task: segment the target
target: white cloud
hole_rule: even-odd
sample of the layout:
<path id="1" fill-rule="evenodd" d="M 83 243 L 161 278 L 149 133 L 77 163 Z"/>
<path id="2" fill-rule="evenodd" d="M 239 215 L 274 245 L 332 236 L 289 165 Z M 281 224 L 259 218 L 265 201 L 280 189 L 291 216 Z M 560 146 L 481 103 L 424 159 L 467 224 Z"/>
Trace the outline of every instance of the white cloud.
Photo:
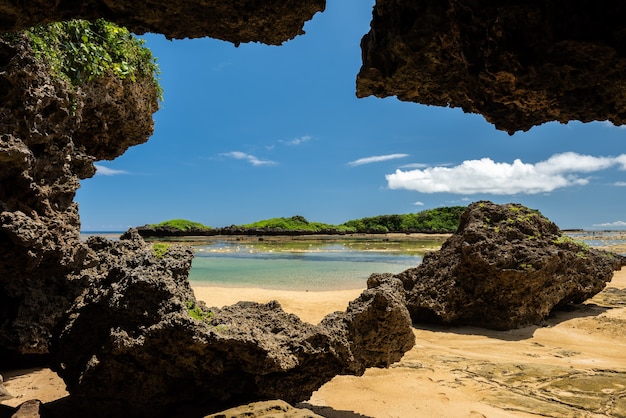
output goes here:
<path id="1" fill-rule="evenodd" d="M 622 187 L 626 187 L 626 182 L 620 181 L 613 183 L 614 186 Z"/>
<path id="2" fill-rule="evenodd" d="M 269 160 L 259 160 L 256 156 L 238 151 L 231 151 L 233 152 L 223 153 L 219 155 L 240 160 L 246 160 L 254 166 L 271 165 L 276 165 L 277 163 L 273 161 Z"/>
<path id="3" fill-rule="evenodd" d="M 419 163 L 410 163 L 412 164 L 408 164 L 400 166 L 399 168 L 403 169 L 410 168 L 417 169 L 426 168 L 430 166 L 429 164 Z"/>
<path id="4" fill-rule="evenodd" d="M 418 202 L 413 203 L 413 205 L 420 206 L 424 206 L 424 203 L 420 201 L 416 201 Z"/>
<path id="5" fill-rule="evenodd" d="M 570 152 L 554 155 L 547 160 L 536 164 L 537 171 L 547 174 L 555 174 L 571 172 L 590 172 L 602 170 L 610 167 L 616 164 L 620 164 L 620 158 L 626 158 L 626 155 L 621 155 L 617 157 L 595 157 L 587 155 L 582 155 Z"/>
<path id="6" fill-rule="evenodd" d="M 279 142 L 289 145 L 299 145 L 312 139 L 312 137 L 310 136 L 301 136 L 288 141 L 284 141 L 280 140 Z"/>
<path id="7" fill-rule="evenodd" d="M 482 193 L 498 195 L 509 195 L 521 193 L 530 194 L 549 192 L 556 189 L 576 185 L 585 185 L 590 181 L 586 178 L 577 176 L 577 173 L 588 173 L 605 169 L 615 165 L 626 167 L 626 153 L 616 157 L 596 157 L 569 152 L 555 155 L 546 160 L 535 164 L 525 163 L 518 159 L 510 163 L 499 163 L 487 158 L 465 161 L 461 164 L 453 167 L 445 167 L 441 166 L 405 171 L 398 169 L 395 173 L 386 175 L 390 189 L 405 189 L 428 193 L 445 192 L 459 194 L 473 194 Z"/>
<path id="8" fill-rule="evenodd" d="M 385 161 L 402 158 L 409 156 L 409 154 L 389 154 L 387 155 L 373 156 L 359 159 L 349 162 L 348 165 L 353 166 L 357 166 L 365 164 L 380 162 Z"/>
<path id="9" fill-rule="evenodd" d="M 96 175 L 114 176 L 115 175 L 130 174 L 130 173 L 124 170 L 122 170 L 112 169 L 102 165 L 97 164 L 93 164 L 96 169 Z"/>
<path id="10" fill-rule="evenodd" d="M 617 221 L 608 223 L 593 224 L 594 227 L 626 227 L 626 222 L 624 221 Z"/>
<path id="11" fill-rule="evenodd" d="M 622 170 L 626 170 L 626 154 L 622 154 L 615 158 L 616 162 L 621 165 L 620 169 Z"/>

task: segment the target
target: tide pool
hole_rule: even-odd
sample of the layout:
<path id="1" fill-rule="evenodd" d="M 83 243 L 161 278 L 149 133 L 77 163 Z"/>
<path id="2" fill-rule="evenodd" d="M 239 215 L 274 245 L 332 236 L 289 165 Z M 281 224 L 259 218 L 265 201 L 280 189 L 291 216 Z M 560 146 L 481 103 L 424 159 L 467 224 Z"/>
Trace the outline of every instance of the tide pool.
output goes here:
<path id="1" fill-rule="evenodd" d="M 289 290 L 309 290 L 314 291 L 359 288 L 365 288 L 367 279 L 371 273 L 398 273 L 421 263 L 423 257 L 414 251 L 396 251 L 354 248 L 350 244 L 334 243 L 318 244 L 310 243 L 299 243 L 295 246 L 291 243 L 255 244 L 217 241 L 208 245 L 194 245 L 196 255 L 193 261 L 189 279 L 193 285 L 209 285 L 227 287 L 254 287 Z"/>

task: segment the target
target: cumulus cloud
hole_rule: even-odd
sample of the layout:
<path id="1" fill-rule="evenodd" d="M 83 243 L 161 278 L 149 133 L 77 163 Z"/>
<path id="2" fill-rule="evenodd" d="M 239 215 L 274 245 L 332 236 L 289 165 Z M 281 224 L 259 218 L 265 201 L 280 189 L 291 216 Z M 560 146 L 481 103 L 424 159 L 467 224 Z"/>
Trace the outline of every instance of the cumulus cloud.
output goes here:
<path id="1" fill-rule="evenodd" d="M 416 201 L 418 202 L 414 202 L 413 205 L 420 206 L 424 206 L 424 203 L 420 201 Z"/>
<path id="2" fill-rule="evenodd" d="M 277 163 L 273 161 L 269 160 L 261 160 L 253 155 L 238 151 L 233 151 L 231 152 L 219 154 L 226 157 L 233 158 L 239 160 L 244 160 L 255 166 L 272 165 L 276 165 Z"/>
<path id="3" fill-rule="evenodd" d="M 616 222 L 605 223 L 595 224 L 592 226 L 597 227 L 617 227 L 619 228 L 626 227 L 626 222 L 624 221 L 614 221 Z"/>
<path id="4" fill-rule="evenodd" d="M 498 163 L 487 157 L 477 160 L 468 160 L 456 166 L 450 167 L 439 166 L 405 171 L 398 169 L 395 173 L 385 175 L 390 189 L 406 189 L 426 193 L 445 192 L 459 194 L 475 194 L 479 193 L 499 195 L 547 193 L 559 188 L 588 184 L 588 178 L 581 177 L 577 174 L 599 171 L 617 165 L 626 170 L 626 153 L 616 157 L 597 157 L 568 152 L 554 155 L 547 160 L 532 164 L 523 162 L 518 158 L 511 163 Z"/>
<path id="5" fill-rule="evenodd" d="M 395 159 L 404 158 L 409 156 L 409 154 L 404 154 L 396 153 L 398 154 L 393 154 L 374 156 L 359 159 L 349 162 L 348 165 L 353 166 L 357 166 L 365 164 L 373 163 L 391 160 Z"/>
<path id="6" fill-rule="evenodd" d="M 130 173 L 124 170 L 122 170 L 112 169 L 102 165 L 97 164 L 93 164 L 96 169 L 96 175 L 113 176 L 115 175 L 130 174 Z"/>
<path id="7" fill-rule="evenodd" d="M 614 186 L 622 187 L 626 187 L 626 182 L 620 181 L 613 183 Z"/>

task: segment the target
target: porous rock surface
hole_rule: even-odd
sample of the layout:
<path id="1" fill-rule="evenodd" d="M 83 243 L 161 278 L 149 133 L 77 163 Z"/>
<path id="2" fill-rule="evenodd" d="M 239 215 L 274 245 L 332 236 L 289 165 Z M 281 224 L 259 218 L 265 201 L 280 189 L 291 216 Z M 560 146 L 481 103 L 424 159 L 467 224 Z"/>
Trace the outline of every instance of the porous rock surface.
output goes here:
<path id="1" fill-rule="evenodd" d="M 428 253 L 419 266 L 395 275 L 372 275 L 368 280 L 369 285 L 377 285 L 389 278 L 400 279 L 406 292 L 406 302 L 413 321 L 475 326 L 503 330 L 541 323 L 552 311 L 573 303 L 580 303 L 600 292 L 612 278 L 614 270 L 619 270 L 624 263 L 624 257 L 584 246 L 563 235 L 557 226 L 538 212 L 517 204 L 498 205 L 485 201 L 472 203 L 461 217 L 459 229 L 443 245 L 439 251 Z"/>
<path id="2" fill-rule="evenodd" d="M 325 10 L 325 0 L 239 0 L 235 1 L 203 0 L 183 0 L 177 1 L 141 0 L 137 1 L 117 0 L 98 0 L 86 2 L 53 2 L 41 1 L 19 2 L 8 0 L 0 0 L 0 33 L 22 30 L 40 24 L 73 19 L 95 20 L 100 17 L 126 27 L 132 32 L 140 34 L 147 32 L 160 33 L 170 38 L 194 38 L 207 36 L 232 42 L 236 44 L 255 41 L 277 45 L 304 33 L 302 27 L 316 12 Z"/>
<path id="3" fill-rule="evenodd" d="M 626 40 L 626 4 L 618 1 L 605 2 L 553 0 L 520 2 L 512 0 L 377 0 L 369 33 L 362 40 L 363 65 L 357 79 L 357 96 L 396 96 L 401 100 L 429 105 L 459 107 L 466 112 L 479 113 L 497 128 L 511 133 L 550 121 L 581 121 L 608 120 L 620 126 L 626 119 Z M 244 0 L 232 1 L 200 0 L 159 2 L 148 0 L 135 2 L 102 0 L 86 2 L 19 2 L 0 0 L 0 31 L 13 31 L 48 22 L 75 18 L 92 19 L 101 17 L 127 27 L 134 33 L 155 32 L 173 38 L 211 37 L 236 43 L 255 41 L 278 45 L 303 33 L 303 24 L 325 8 L 325 0 Z"/>
<path id="4" fill-rule="evenodd" d="M 286 418 L 323 418 L 322 416 L 314 413 L 307 409 L 296 408 L 283 401 L 277 400 L 271 401 L 263 401 L 240 406 L 206 416 L 205 418 L 259 418 L 263 417 L 268 418 L 273 418 L 277 417 Z"/>
<path id="5" fill-rule="evenodd" d="M 172 246 L 160 257 L 133 229 L 116 242 L 92 237 L 87 243 L 99 258 L 92 268 L 81 271 L 79 279 L 93 283 L 68 312 L 67 321 L 52 349 L 59 375 L 64 379 L 77 409 L 107 416 L 117 413 L 136 416 L 168 416 L 193 405 L 216 411 L 224 407 L 258 400 L 279 399 L 294 403 L 308 399 L 313 391 L 338 374 L 361 375 L 367 367 L 385 367 L 401 358 L 415 343 L 410 318 L 404 303 L 402 285 L 398 280 L 365 291 L 342 312 L 331 313 L 318 325 L 304 323 L 295 315 L 285 313 L 276 301 L 265 304 L 241 302 L 229 307 L 207 309 L 202 302 L 196 301 L 187 279 L 193 253 L 189 247 Z"/>
<path id="6" fill-rule="evenodd" d="M 0 38 L 0 353 L 5 350 L 26 354 L 47 353 L 50 336 L 60 317 L 87 284 L 78 280 L 67 280 L 67 274 L 82 269 L 92 256 L 90 250 L 79 242 L 80 225 L 77 205 L 73 200 L 80 180 L 95 175 L 94 161 L 115 158 L 133 145 L 145 142 L 152 133 L 153 125 L 151 115 L 158 109 L 157 96 L 152 79 L 123 80 L 116 78 L 103 77 L 78 86 L 71 86 L 58 76 L 53 76 L 44 61 L 35 59 L 26 38 L 18 35 Z"/>
<path id="7" fill-rule="evenodd" d="M 617 1 L 599 3 L 591 0 L 573 2 L 564 0 L 521 1 L 509 0 L 376 0 L 370 32 L 362 39 L 363 65 L 357 79 L 357 96 L 362 97 L 373 95 L 379 97 L 396 96 L 401 100 L 430 105 L 460 107 L 466 112 L 481 114 L 497 128 L 511 133 L 550 121 L 579 121 L 609 120 L 618 125 L 626 123 L 626 26 L 626 3 Z"/>

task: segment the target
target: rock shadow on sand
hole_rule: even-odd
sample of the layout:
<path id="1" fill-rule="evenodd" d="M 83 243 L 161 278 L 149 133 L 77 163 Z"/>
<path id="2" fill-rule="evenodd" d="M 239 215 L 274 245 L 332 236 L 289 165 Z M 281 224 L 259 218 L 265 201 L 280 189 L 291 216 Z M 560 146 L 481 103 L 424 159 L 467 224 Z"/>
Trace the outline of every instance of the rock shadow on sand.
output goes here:
<path id="1" fill-rule="evenodd" d="M 533 338 L 535 332 L 539 329 L 555 326 L 567 321 L 581 318 L 598 317 L 614 308 L 611 307 L 601 306 L 594 304 L 580 304 L 576 305 L 569 305 L 564 309 L 553 312 L 539 324 L 508 330 L 495 330 L 467 325 L 450 325 L 426 323 L 413 323 L 413 329 L 418 330 L 436 332 L 454 333 L 460 335 L 474 335 L 506 341 L 520 341 Z"/>

